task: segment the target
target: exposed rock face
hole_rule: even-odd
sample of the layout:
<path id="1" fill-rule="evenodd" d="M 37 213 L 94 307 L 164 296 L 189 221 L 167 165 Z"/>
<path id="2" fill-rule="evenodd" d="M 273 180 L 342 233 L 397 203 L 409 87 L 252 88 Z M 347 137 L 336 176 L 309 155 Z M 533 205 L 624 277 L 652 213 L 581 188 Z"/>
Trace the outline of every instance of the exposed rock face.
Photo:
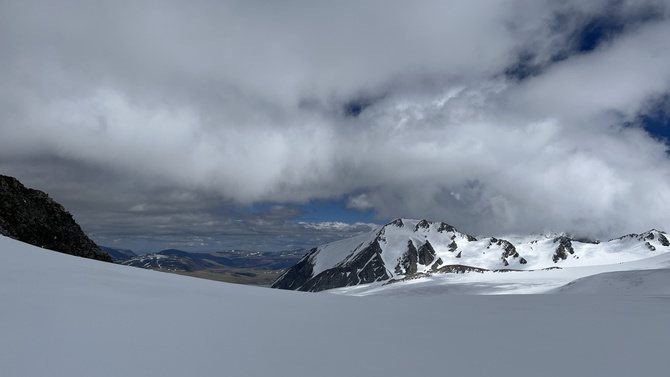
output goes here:
<path id="1" fill-rule="evenodd" d="M 271 287 L 274 288 L 315 292 L 333 288 L 388 280 L 390 277 L 387 272 L 380 254 L 382 251 L 377 240 L 356 255 L 353 259 L 345 261 L 330 269 L 323 271 L 312 278 L 313 268 L 310 258 L 318 249 L 313 249 L 297 264 L 274 282 Z"/>
<path id="2" fill-rule="evenodd" d="M 431 266 L 431 270 L 434 271 L 435 271 L 444 263 L 442 259 L 440 258 L 438 258 L 436 262 Z"/>
<path id="3" fill-rule="evenodd" d="M 658 239 L 660 243 L 664 246 L 670 246 L 670 242 L 668 240 L 663 234 L 659 234 L 659 235 Z"/>
<path id="4" fill-rule="evenodd" d="M 275 281 L 272 287 L 308 291 L 317 291 L 360 284 L 391 280 L 395 282 L 420 278 L 438 273 L 498 272 L 540 270 L 565 261 L 571 265 L 580 264 L 597 257 L 592 253 L 593 245 L 600 242 L 588 239 L 584 242 L 562 235 L 512 236 L 505 239 L 492 237 L 479 239 L 458 231 L 448 224 L 423 220 L 397 219 L 373 231 L 344 240 L 337 241 L 314 248 L 296 265 Z M 643 257 L 670 251 L 670 242 L 663 232 L 653 230 L 640 235 L 635 234 L 600 244 L 601 253 L 624 253 L 629 249 Z"/>
<path id="5" fill-rule="evenodd" d="M 451 252 L 455 251 L 458 247 L 457 243 L 456 242 L 452 240 L 452 241 L 449 245 L 448 247 Z"/>
<path id="6" fill-rule="evenodd" d="M 436 252 L 428 240 L 418 249 L 419 259 L 419 263 L 422 265 L 428 265 L 434 261 L 436 257 Z"/>
<path id="7" fill-rule="evenodd" d="M 552 257 L 553 262 L 556 263 L 560 260 L 564 260 L 568 258 L 568 253 L 572 255 L 575 253 L 573 248 L 571 239 L 562 235 L 561 237 L 557 237 L 554 241 L 554 243 L 559 243 L 559 245 L 556 250 L 556 251 Z"/>
<path id="8" fill-rule="evenodd" d="M 418 265 L 428 266 L 430 264 L 436 259 L 436 253 L 431 244 L 427 241 L 417 249 L 412 241 L 410 240 L 407 245 L 407 249 L 398 263 L 395 268 L 396 274 L 415 274 L 418 270 Z"/>
<path id="9" fill-rule="evenodd" d="M 317 248 L 313 248 L 295 265 L 289 269 L 276 281 L 272 284 L 272 288 L 276 288 L 290 290 L 298 290 L 302 287 L 312 278 L 313 270 L 313 265 L 310 260 L 310 256 L 317 252 Z"/>
<path id="10" fill-rule="evenodd" d="M 501 261 L 504 266 L 509 266 L 508 258 L 518 258 L 519 254 L 516 249 L 515 246 L 508 241 L 503 239 L 499 239 L 492 237 L 490 240 L 489 246 L 487 248 L 488 250 L 491 246 L 496 245 L 502 248 L 503 252 L 501 255 Z M 525 258 L 523 263 L 520 260 L 520 263 L 525 264 Z"/>
<path id="11" fill-rule="evenodd" d="M 411 240 L 407 243 L 407 249 L 402 258 L 398 263 L 395 268 L 396 273 L 401 274 L 413 274 L 417 272 L 418 251 Z"/>
<path id="12" fill-rule="evenodd" d="M 446 232 L 456 232 L 456 229 L 452 226 L 443 222 L 442 222 L 438 228 L 437 231 L 441 233 Z M 472 238 L 474 238 L 473 236 Z"/>
<path id="13" fill-rule="evenodd" d="M 360 237 L 360 241 L 344 241 L 346 246 L 339 243 L 327 244 L 311 250 L 301 261 L 287 271 L 272 284 L 273 288 L 309 291 L 319 291 L 334 288 L 389 280 L 395 276 L 418 276 L 420 271 L 437 271 L 444 264 L 444 260 L 438 256 L 432 240 L 437 240 L 443 249 L 445 241 L 452 243 L 455 251 L 456 241 L 467 242 L 476 238 L 459 232 L 453 227 L 445 223 L 438 223 L 425 220 L 418 221 L 412 220 L 397 219 L 376 230 Z M 404 239 L 402 249 L 398 250 L 400 233 Z M 338 262 L 331 264 L 333 253 L 342 256 L 337 258 Z M 323 268 L 324 257 L 329 260 L 327 268 Z"/>
<path id="14" fill-rule="evenodd" d="M 420 229 L 427 229 L 430 227 L 430 223 L 426 220 L 420 220 L 415 227 L 415 231 L 417 231 Z"/>
<path id="15" fill-rule="evenodd" d="M 100 249 L 96 244 L 87 237 L 73 218 L 71 214 L 42 191 L 27 188 L 14 178 L 0 175 L 0 234 L 40 247 L 64 253 L 97 260 L 112 262 L 111 257 Z"/>
<path id="16" fill-rule="evenodd" d="M 438 269 L 437 272 L 448 273 L 460 273 L 473 272 L 482 273 L 490 270 L 474 267 L 462 265 L 448 265 Z"/>

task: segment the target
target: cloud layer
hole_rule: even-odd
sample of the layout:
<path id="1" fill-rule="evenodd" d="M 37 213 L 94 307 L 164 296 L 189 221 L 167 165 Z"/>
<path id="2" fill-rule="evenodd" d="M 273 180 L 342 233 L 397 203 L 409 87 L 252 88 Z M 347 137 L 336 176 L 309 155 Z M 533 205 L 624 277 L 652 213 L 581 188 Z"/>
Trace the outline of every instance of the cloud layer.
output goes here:
<path id="1" fill-rule="evenodd" d="M 381 221 L 402 216 L 443 220 L 473 234 L 558 230 L 603 238 L 654 227 L 670 230 L 670 170 L 666 143 L 647 133 L 639 115 L 670 92 L 670 7 L 667 1 L 614 1 L 566 2 L 509 0 L 485 3 L 428 1 L 412 2 L 309 2 L 178 1 L 94 2 L 71 0 L 56 3 L 34 1 L 2 2 L 0 13 L 0 169 L 59 196 L 84 218 L 89 230 L 122 234 L 125 224 L 155 234 L 159 215 L 169 217 L 170 231 L 187 224 L 214 224 L 221 229 L 239 229 L 231 224 L 245 216 L 233 208 L 259 203 L 281 203 L 287 208 L 316 199 L 346 199 L 351 208 L 372 209 Z M 295 232 L 295 213 L 277 219 L 279 233 Z"/>

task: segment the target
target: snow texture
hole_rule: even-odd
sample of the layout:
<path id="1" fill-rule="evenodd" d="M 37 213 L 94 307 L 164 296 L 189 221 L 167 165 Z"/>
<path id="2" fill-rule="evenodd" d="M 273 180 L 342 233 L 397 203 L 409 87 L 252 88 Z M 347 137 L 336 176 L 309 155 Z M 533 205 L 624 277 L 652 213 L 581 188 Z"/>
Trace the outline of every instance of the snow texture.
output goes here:
<path id="1" fill-rule="evenodd" d="M 651 288 L 670 285 L 668 273 L 654 273 L 635 295 L 571 295 L 521 295 L 487 296 L 462 295 L 371 297 L 351 297 L 326 293 L 308 293 L 226 284 L 89 260 L 37 248 L 0 236 L 0 376 L 265 376 L 336 376 L 347 375 L 392 376 L 422 375 L 495 376 L 639 376 L 664 375 L 668 368 L 667 351 L 670 347 L 670 298 Z M 667 259 L 646 262 L 657 265 L 667 263 Z M 646 288 L 656 293 L 652 296 L 645 294 Z"/>

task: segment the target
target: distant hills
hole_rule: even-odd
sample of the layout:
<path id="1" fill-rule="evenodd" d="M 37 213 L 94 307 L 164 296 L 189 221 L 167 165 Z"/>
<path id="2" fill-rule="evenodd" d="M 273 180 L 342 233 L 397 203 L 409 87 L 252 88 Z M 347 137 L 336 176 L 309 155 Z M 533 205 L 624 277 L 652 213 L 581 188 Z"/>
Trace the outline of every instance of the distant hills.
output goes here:
<path id="1" fill-rule="evenodd" d="M 175 249 L 164 250 L 156 253 L 136 255 L 132 251 L 104 248 L 111 251 L 116 263 L 130 266 L 215 280 L 236 283 L 268 286 L 288 268 L 294 265 L 305 253 L 303 249 L 296 250 L 272 252 L 264 252 L 237 250 L 233 250 L 204 253 L 192 253 Z"/>
<path id="2" fill-rule="evenodd" d="M 112 262 L 112 258 L 93 242 L 82 230 L 70 213 L 66 211 L 62 205 L 56 202 L 45 193 L 38 190 L 27 188 L 16 179 L 8 176 L 0 175 L 0 235 L 4 235 L 35 246 L 77 256 L 104 261 Z"/>
<path id="3" fill-rule="evenodd" d="M 110 256 L 114 262 L 118 262 L 123 260 L 137 256 L 137 254 L 131 250 L 114 248 L 105 246 L 100 246 L 100 248 Z"/>
<path id="4" fill-rule="evenodd" d="M 670 243 L 664 232 L 653 230 L 640 234 L 632 234 L 604 242 L 595 240 L 575 239 L 563 234 L 477 238 L 459 231 L 449 224 L 424 220 L 398 219 L 368 233 L 343 240 L 329 243 L 312 249 L 294 266 L 289 269 L 272 284 L 272 288 L 307 291 L 317 291 L 377 282 L 396 282 L 444 273 L 524 271 L 621 263 L 650 257 L 670 251 Z"/>

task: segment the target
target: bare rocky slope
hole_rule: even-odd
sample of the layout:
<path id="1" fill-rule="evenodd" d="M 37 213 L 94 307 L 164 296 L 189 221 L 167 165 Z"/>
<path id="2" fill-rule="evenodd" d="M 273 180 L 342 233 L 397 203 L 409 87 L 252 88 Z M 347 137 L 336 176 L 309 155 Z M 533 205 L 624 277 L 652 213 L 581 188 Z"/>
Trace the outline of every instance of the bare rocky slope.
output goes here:
<path id="1" fill-rule="evenodd" d="M 476 238 L 458 231 L 449 224 L 424 220 L 398 219 L 371 232 L 314 248 L 272 284 L 272 288 L 307 291 L 318 291 L 383 281 L 393 282 L 443 273 L 452 273 L 523 270 L 536 270 L 620 263 L 654 256 L 670 251 L 670 243 L 664 232 L 653 230 L 640 234 L 632 234 L 604 242 L 593 240 L 575 239 L 563 234 L 553 234 L 522 236 Z"/>
<path id="2" fill-rule="evenodd" d="M 38 190 L 27 188 L 16 179 L 8 176 L 0 175 L 0 234 L 39 247 L 77 256 L 104 261 L 112 262 L 112 258 L 99 247 L 85 234 L 69 212 L 65 210 L 63 206 L 56 202 L 45 193 Z"/>

